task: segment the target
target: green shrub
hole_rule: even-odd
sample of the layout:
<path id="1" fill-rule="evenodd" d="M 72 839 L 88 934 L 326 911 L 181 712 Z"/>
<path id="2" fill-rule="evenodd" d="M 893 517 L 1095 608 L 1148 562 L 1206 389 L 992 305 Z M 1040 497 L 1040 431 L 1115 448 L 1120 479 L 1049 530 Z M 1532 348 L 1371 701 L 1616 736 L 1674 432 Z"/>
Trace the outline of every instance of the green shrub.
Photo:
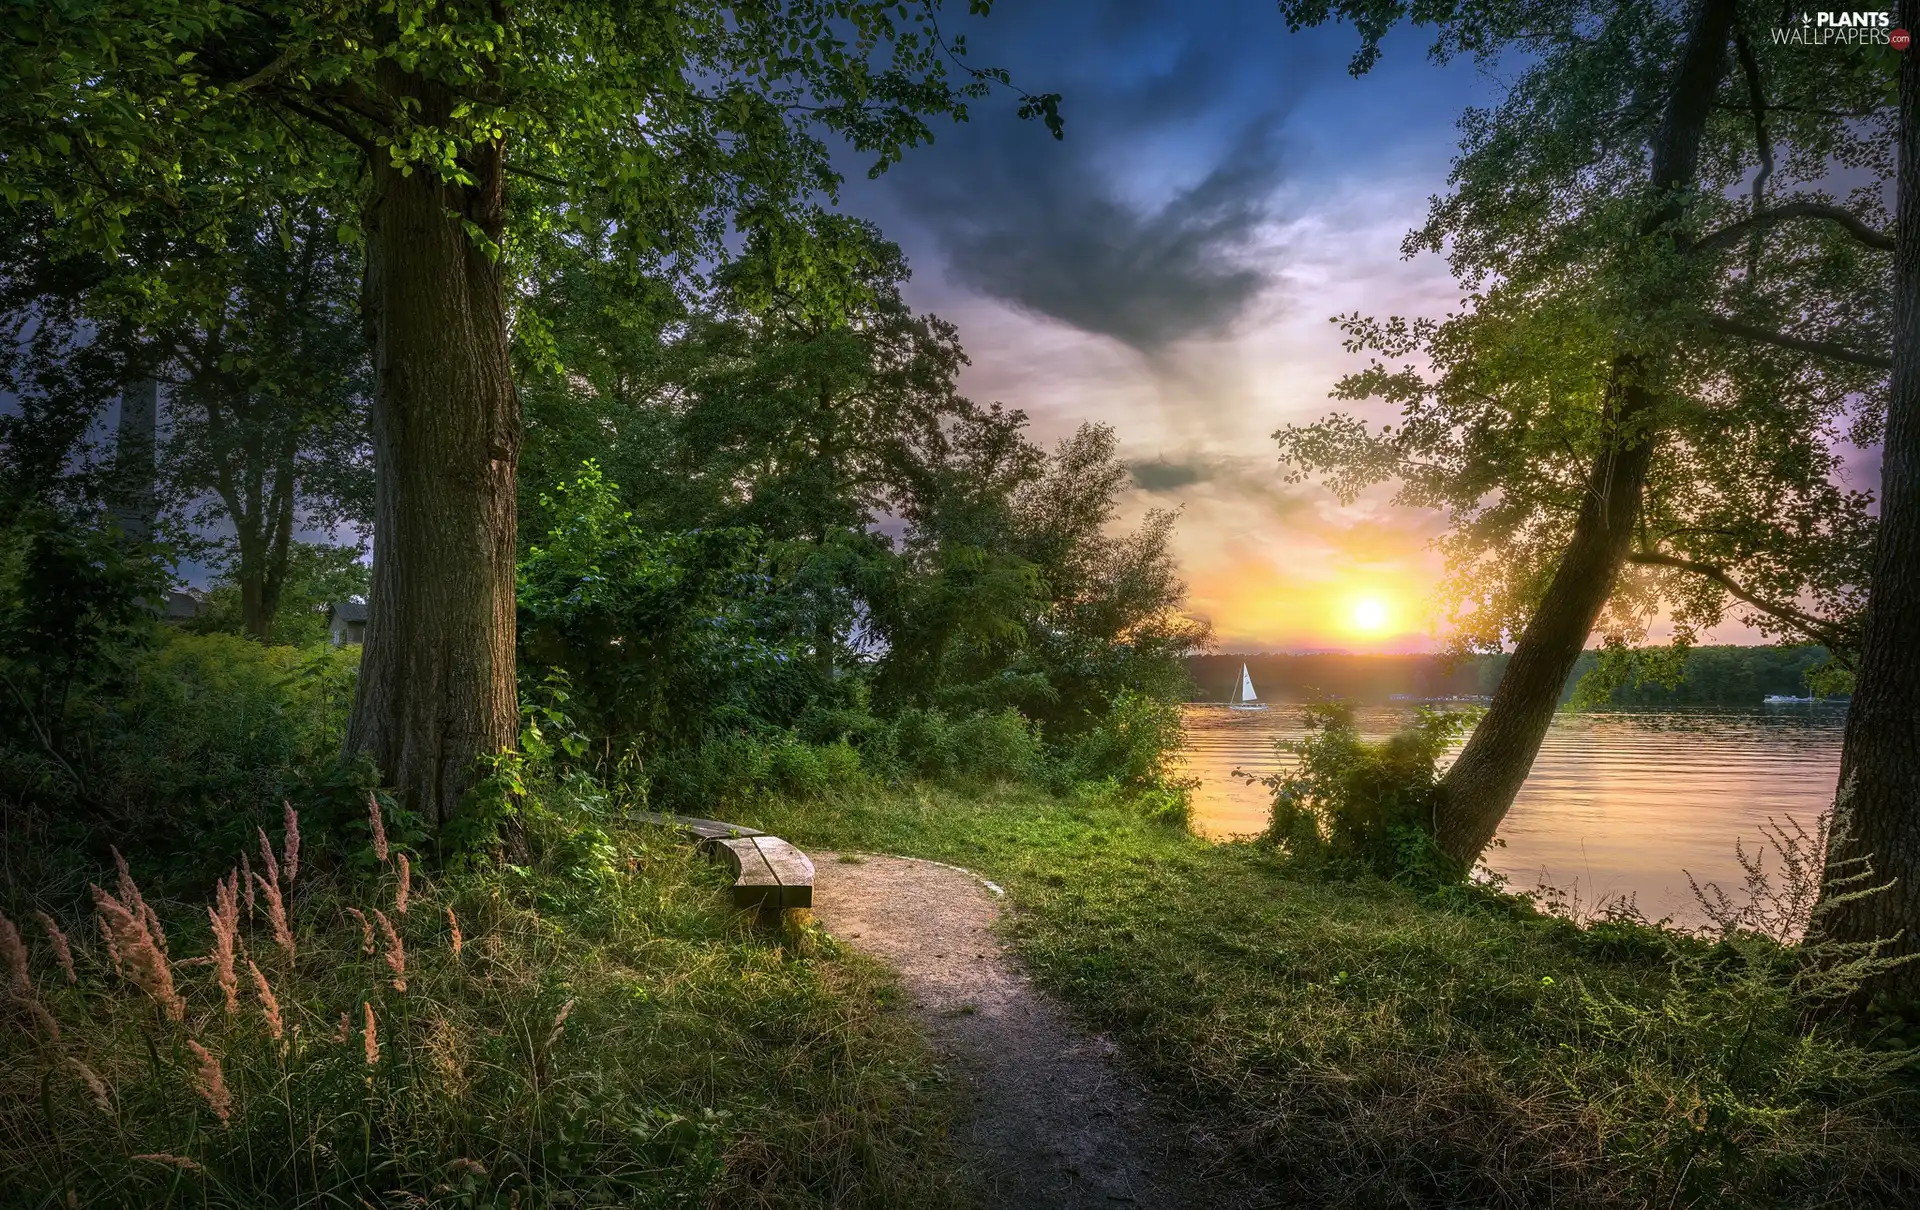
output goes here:
<path id="1" fill-rule="evenodd" d="M 29 789 L 30 801 L 50 815 L 156 841 L 191 841 L 191 849 L 249 834 L 256 816 L 278 817 L 282 798 L 301 798 L 337 778 L 335 771 L 357 674 L 359 647 L 267 647 L 236 636 L 163 630 L 151 647 L 128 653 L 125 679 L 116 692 L 91 699 L 73 718 L 66 757 L 82 780 L 84 794 L 70 781 L 33 775 L 45 763 L 15 745 L 0 746 L 0 780 Z"/>
<path id="2" fill-rule="evenodd" d="M 785 731 L 768 735 L 741 733 L 718 737 L 696 748 L 673 751 L 654 761 L 647 799 L 655 811 L 702 816 L 722 815 L 728 805 L 773 793 L 807 801 L 859 788 L 870 779 L 861 753 L 845 741 L 812 745 Z"/>
<path id="3" fill-rule="evenodd" d="M 796 798 L 809 799 L 823 797 L 826 787 L 826 777 L 815 751 L 812 747 L 796 740 L 787 739 L 773 746 L 770 755 L 767 788 Z"/>
<path id="4" fill-rule="evenodd" d="M 936 780 L 950 775 L 955 767 L 955 753 L 951 727 L 945 714 L 937 709 L 910 707 L 900 711 L 895 717 L 888 735 L 887 746 L 893 762 L 904 771 L 915 776 Z"/>
<path id="5" fill-rule="evenodd" d="M 1459 880 L 1466 873 L 1444 858 L 1434 843 L 1432 818 L 1438 789 L 1437 761 L 1454 737 L 1472 721 L 1468 713 L 1420 709 L 1413 724 L 1378 744 L 1360 740 L 1349 705 L 1325 702 L 1306 708 L 1312 735 L 1304 741 L 1282 745 L 1300 756 L 1296 769 L 1263 780 L 1275 793 L 1266 841 L 1282 846 L 1300 863 L 1364 868 L 1389 879 L 1434 884 Z"/>
<path id="6" fill-rule="evenodd" d="M 1046 754 L 1036 726 L 1012 708 L 995 712 L 975 714 L 951 724 L 947 736 L 953 771 L 960 778 L 977 782 L 1029 780 L 1037 776 L 1045 766 Z"/>
<path id="7" fill-rule="evenodd" d="M 1159 786 L 1166 782 L 1171 758 L 1182 746 L 1184 735 L 1179 703 L 1127 689 L 1114 695 L 1099 723 L 1073 741 L 1066 764 L 1073 778 L 1084 780 L 1114 779 L 1131 789 Z"/>

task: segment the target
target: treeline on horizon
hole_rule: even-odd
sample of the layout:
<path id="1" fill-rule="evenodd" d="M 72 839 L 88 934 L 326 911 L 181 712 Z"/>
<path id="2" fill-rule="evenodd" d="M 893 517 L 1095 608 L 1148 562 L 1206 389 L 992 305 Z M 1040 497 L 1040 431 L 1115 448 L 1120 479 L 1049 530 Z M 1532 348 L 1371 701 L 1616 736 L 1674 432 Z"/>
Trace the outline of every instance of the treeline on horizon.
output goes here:
<path id="1" fill-rule="evenodd" d="M 1506 653 L 1459 656 L 1443 654 L 1362 654 L 1329 652 L 1321 653 L 1223 653 L 1189 657 L 1186 664 L 1194 685 L 1191 701 L 1227 702 L 1244 662 L 1262 699 L 1271 701 L 1304 701 L 1326 696 L 1362 704 L 1381 704 L 1402 696 L 1431 698 L 1491 696 L 1511 659 Z M 1768 695 L 1808 696 L 1808 673 L 1828 663 L 1829 653 L 1821 645 L 1713 646 L 1695 647 L 1686 653 L 1679 680 L 1670 686 L 1651 679 L 1615 686 L 1604 703 L 1615 706 L 1755 705 Z M 1572 701 L 1581 682 L 1600 664 L 1601 652 L 1585 651 L 1561 690 L 1562 704 Z"/>

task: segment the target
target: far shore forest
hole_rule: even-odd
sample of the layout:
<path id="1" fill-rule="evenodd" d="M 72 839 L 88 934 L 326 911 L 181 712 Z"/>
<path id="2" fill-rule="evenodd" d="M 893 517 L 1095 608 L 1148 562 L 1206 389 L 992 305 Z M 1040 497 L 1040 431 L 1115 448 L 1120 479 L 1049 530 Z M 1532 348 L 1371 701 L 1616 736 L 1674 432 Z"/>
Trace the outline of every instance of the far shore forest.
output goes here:
<path id="1" fill-rule="evenodd" d="M 1408 654 L 1362 655 L 1338 653 L 1260 653 L 1191 655 L 1186 662 L 1196 702 L 1227 702 L 1245 664 L 1262 700 L 1304 702 L 1338 698 L 1365 706 L 1424 699 L 1491 698 L 1510 658 L 1503 654 Z M 1560 704 L 1590 708 L 1621 707 L 1699 707 L 1754 708 L 1770 695 L 1800 698 L 1815 697 L 1819 673 L 1832 666 L 1832 653 L 1816 645 L 1754 646 L 1706 645 L 1679 652 L 1668 668 L 1614 683 L 1596 684 L 1605 652 L 1591 649 L 1582 653 L 1561 687 Z M 1845 694 L 1828 692 L 1822 698 L 1843 703 Z"/>
<path id="2" fill-rule="evenodd" d="M 21 0 L 0 31 L 0 1139 L 0 1207 L 966 1207 L 986 1204 L 966 1147 L 968 1102 L 891 969 L 805 914 L 732 911 L 724 873 L 647 813 L 691 814 L 774 831 L 805 851 L 884 852 L 960 864 L 1005 887 L 1003 938 L 1075 1029 L 1100 1032 L 1217 1189 L 1208 1205 L 1787 1208 L 1920 1205 L 1920 339 L 1920 52 L 1779 43 L 1776 6 L 1733 0 L 1481 4 L 1279 0 L 1270 36 L 1342 24 L 1357 90 L 1386 56 L 1477 61 L 1496 96 L 1462 117 L 1456 157 L 1403 251 L 1446 259 L 1459 302 L 1444 316 L 1336 315 L 1326 337 L 1349 357 L 1324 416 L 1273 432 L 1272 482 L 1341 503 L 1387 499 L 1432 521 L 1448 652 L 1433 657 L 1231 656 L 1186 606 L 1171 511 L 1131 512 L 1127 434 L 1095 419 L 1041 442 L 1020 409 L 963 393 L 964 333 L 913 305 L 907 257 L 874 222 L 842 206 L 840 173 L 937 156 L 952 122 L 1005 123 L 1046 147 L 1074 138 L 1074 96 L 975 56 L 960 30 L 998 19 L 985 3 L 344 4 Z M 1698 887 L 1703 927 L 1682 929 L 1618 903 L 1577 920 L 1475 873 L 1563 706 L 1755 705 L 1769 692 L 1845 702 L 1842 768 L 1826 815 L 1773 823 L 1737 887 Z M 1214 845 L 1193 834 L 1176 761 L 1187 702 L 1222 700 L 1243 659 L 1264 694 L 1308 710 L 1261 837 Z M 1396 697 L 1485 697 L 1474 709 L 1413 709 L 1392 737 L 1362 737 L 1352 708 Z M 329 641 L 328 606 L 365 604 L 364 644 Z M 213 578 L 192 609 L 169 606 L 194 568 Z M 1737 622 L 1770 645 L 1711 646 Z M 1920 0 L 1900 0 L 1892 25 L 1920 30 Z"/>

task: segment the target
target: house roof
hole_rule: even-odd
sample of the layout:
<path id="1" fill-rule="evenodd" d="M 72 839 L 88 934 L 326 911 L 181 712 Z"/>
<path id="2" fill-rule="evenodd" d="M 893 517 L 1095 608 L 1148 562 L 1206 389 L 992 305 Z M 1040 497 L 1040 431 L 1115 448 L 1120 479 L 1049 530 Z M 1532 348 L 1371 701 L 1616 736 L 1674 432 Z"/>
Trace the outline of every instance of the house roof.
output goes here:
<path id="1" fill-rule="evenodd" d="M 207 600 L 206 593 L 191 589 L 176 589 L 169 592 L 164 608 L 164 617 L 170 620 L 188 619 L 199 616 L 206 608 Z"/>
<path id="2" fill-rule="evenodd" d="M 349 601 L 332 603 L 328 607 L 328 619 L 330 624 L 335 621 L 354 622 L 366 622 L 368 614 L 365 602 Z"/>

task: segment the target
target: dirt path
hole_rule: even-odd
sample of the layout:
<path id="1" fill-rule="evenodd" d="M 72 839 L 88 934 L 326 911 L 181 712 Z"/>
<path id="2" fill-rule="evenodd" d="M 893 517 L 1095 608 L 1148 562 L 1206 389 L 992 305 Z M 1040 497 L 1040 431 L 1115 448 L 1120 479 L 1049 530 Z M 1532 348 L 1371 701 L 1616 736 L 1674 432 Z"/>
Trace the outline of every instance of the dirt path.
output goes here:
<path id="1" fill-rule="evenodd" d="M 814 916 L 834 936 L 893 964 L 950 1072 L 968 1083 L 972 1110 L 957 1127 L 957 1142 L 981 1178 L 986 1206 L 996 1209 L 1146 1207 L 1156 1209 L 1208 1204 L 1191 1185 L 1191 1164 L 1177 1147 L 1179 1135 L 1115 1069 L 1112 1043 L 1079 1029 L 1058 1005 L 1035 990 L 1005 951 L 993 925 L 1001 910 L 998 895 L 974 875 L 939 864 L 903 858 L 815 853 Z"/>

